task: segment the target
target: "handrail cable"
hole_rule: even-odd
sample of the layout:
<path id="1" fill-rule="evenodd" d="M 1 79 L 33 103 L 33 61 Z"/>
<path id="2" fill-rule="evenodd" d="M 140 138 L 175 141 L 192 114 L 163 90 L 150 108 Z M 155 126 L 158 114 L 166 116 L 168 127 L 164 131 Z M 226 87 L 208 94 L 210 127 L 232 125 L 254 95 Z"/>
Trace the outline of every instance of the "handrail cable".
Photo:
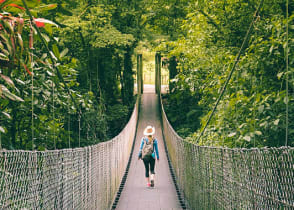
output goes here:
<path id="1" fill-rule="evenodd" d="M 289 87 L 288 83 L 289 78 L 288 73 L 289 75 L 288 71 L 289 67 L 287 66 L 289 65 L 288 54 L 288 35 L 289 25 L 288 27 L 289 10 L 288 12 L 289 6 L 289 0 L 286 0 L 286 56 L 285 54 L 286 58 L 286 119 L 285 142 L 285 146 L 287 146 L 288 142 L 288 135 L 289 117 Z"/>
<path id="2" fill-rule="evenodd" d="M 255 12 L 252 20 L 242 44 L 240 49 L 236 58 L 233 66 L 227 78 L 220 94 L 212 111 L 204 127 L 201 132 L 196 141 L 196 143 L 199 142 L 199 141 L 201 137 L 204 133 L 215 111 L 223 95 L 235 69 L 239 61 L 241 54 L 243 50 L 244 49 L 249 37 L 250 32 L 251 33 L 253 26 L 253 25 L 256 20 L 257 14 L 258 14 L 260 10 L 264 0 L 261 0 L 261 1 L 258 7 Z"/>

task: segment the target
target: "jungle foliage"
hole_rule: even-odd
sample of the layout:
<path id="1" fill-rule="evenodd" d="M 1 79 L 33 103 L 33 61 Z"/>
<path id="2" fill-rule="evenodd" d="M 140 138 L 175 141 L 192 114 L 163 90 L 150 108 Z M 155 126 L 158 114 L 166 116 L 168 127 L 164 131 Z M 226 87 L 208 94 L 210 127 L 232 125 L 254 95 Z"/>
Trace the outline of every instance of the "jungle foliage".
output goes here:
<path id="1" fill-rule="evenodd" d="M 261 147 L 266 146 L 275 147 L 287 145 L 294 146 L 294 56 L 293 52 L 294 28 L 294 2 L 289 0 L 288 35 L 288 49 L 287 45 L 287 37 L 286 0 L 276 0 L 274 1 L 265 1 L 260 12 L 254 21 L 254 27 L 246 44 L 246 49 L 242 54 L 240 60 L 224 95 L 209 125 L 198 143 L 204 145 L 235 147 Z M 176 76 L 171 75 L 170 94 L 166 96 L 166 108 L 169 119 L 179 134 L 191 141 L 196 142 L 214 106 L 236 57 L 260 1 L 256 0 L 229 0 L 223 1 L 196 0 L 192 1 L 164 1 L 160 7 L 154 4 L 155 9 L 167 14 L 175 14 L 166 19 L 162 16 L 160 24 L 155 23 L 154 30 L 160 27 L 163 33 L 170 38 L 156 48 L 164 53 L 172 60 L 177 60 Z M 161 26 L 169 26 L 169 23 L 174 23 L 172 30 L 168 30 Z M 286 67 L 286 49 L 288 50 L 288 71 Z M 286 106 L 288 102 L 288 126 L 286 120 Z M 286 142 L 286 128 L 288 128 L 288 137 Z M 171 68 L 175 68 L 175 64 L 170 63 Z M 288 97 L 286 89 L 288 83 Z M 184 114 L 178 116 L 179 112 Z"/>
<path id="2" fill-rule="evenodd" d="M 133 56 L 140 41 L 150 44 L 167 59 L 170 76 L 170 93 L 166 97 L 166 108 L 169 119 L 178 132 L 189 141 L 196 142 L 207 120 L 231 69 L 260 0 L 188 0 L 151 1 L 147 0 L 67 0 L 25 0 L 33 17 L 33 22 L 29 17 L 22 0 L 0 0 L 0 145 L 6 149 L 36 149 L 40 150 L 84 146 L 104 141 L 114 136 L 125 126 L 134 103 L 133 92 L 134 85 Z M 227 89 L 208 127 L 198 143 L 202 145 L 241 147 L 281 146 L 286 144 L 286 128 L 288 128 L 287 145 L 294 146 L 294 87 L 293 52 L 294 1 L 289 1 L 288 34 L 288 43 L 286 29 L 286 0 L 264 1 L 261 11 L 255 19 L 253 30 Z M 288 49 L 289 65 L 286 69 L 286 49 Z M 288 118 L 286 118 L 286 104 L 288 104 Z"/>
<path id="3" fill-rule="evenodd" d="M 69 148 L 94 144 L 108 139 L 118 134 L 127 122 L 134 105 L 133 88 L 134 88 L 132 55 L 140 37 L 142 25 L 140 20 L 143 9 L 139 5 L 140 1 L 104 1 L 100 0 L 86 1 L 71 0 L 67 1 L 55 0 L 32 0 L 26 1 L 29 10 L 33 17 L 33 21 L 31 21 L 22 0 L 0 0 L 0 145 L 6 149 L 36 149 L 40 150 L 60 148 Z"/>

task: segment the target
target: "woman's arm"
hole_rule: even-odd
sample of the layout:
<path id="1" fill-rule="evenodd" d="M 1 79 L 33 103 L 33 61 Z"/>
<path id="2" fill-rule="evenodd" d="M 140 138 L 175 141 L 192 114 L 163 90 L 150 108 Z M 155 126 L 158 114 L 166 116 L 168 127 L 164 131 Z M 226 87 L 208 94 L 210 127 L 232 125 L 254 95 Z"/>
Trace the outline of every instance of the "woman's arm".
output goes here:
<path id="1" fill-rule="evenodd" d="M 144 143 L 144 138 L 142 138 L 139 150 L 138 158 L 139 160 L 142 156 L 142 151 Z"/>
<path id="2" fill-rule="evenodd" d="M 158 147 L 158 143 L 157 138 L 154 143 L 155 151 L 157 158 L 158 161 L 159 159 L 159 154 Z"/>

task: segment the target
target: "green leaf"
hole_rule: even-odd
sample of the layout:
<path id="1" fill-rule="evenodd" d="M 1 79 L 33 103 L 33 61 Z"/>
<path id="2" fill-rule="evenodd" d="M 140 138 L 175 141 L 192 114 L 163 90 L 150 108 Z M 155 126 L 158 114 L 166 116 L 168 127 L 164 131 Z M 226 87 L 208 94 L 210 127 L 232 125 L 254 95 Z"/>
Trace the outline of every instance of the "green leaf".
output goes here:
<path id="1" fill-rule="evenodd" d="M 262 135 L 262 132 L 260 131 L 255 131 L 254 133 L 258 135 L 258 136 Z"/>
<path id="2" fill-rule="evenodd" d="M 57 4 L 51 4 L 47 5 L 41 6 L 35 9 L 37 12 L 43 12 L 52 10 L 56 8 L 57 8 Z"/>
<path id="3" fill-rule="evenodd" d="M 40 120 L 40 121 L 44 122 L 49 118 L 45 115 L 41 115 L 39 116 Z"/>
<path id="4" fill-rule="evenodd" d="M 46 23 L 44 28 L 49 35 L 52 35 L 53 33 L 52 25 L 48 24 L 47 25 Z"/>
<path id="5" fill-rule="evenodd" d="M 249 142 L 251 141 L 251 137 L 249 136 L 245 136 L 244 139 L 245 140 Z"/>
<path id="6" fill-rule="evenodd" d="M 58 8 L 58 12 L 63 14 L 66 15 L 70 16 L 74 14 L 69 10 L 64 8 L 67 7 L 67 4 L 63 3 L 64 4 L 59 4 L 57 10 Z"/>
<path id="7" fill-rule="evenodd" d="M 5 133 L 5 129 L 1 126 L 0 127 L 0 132 Z"/>
<path id="8" fill-rule="evenodd" d="M 0 74 L 1 77 L 7 82 L 9 86 L 14 87 L 15 86 L 12 80 L 8 77 L 2 74 Z"/>
<path id="9" fill-rule="evenodd" d="M 228 137 L 232 137 L 236 135 L 236 132 L 232 132 L 234 133 L 230 133 L 228 136 Z"/>
<path id="10" fill-rule="evenodd" d="M 9 60 L 8 56 L 4 55 L 6 54 L 0 53 L 0 60 L 4 60 L 9 61 Z"/>
<path id="11" fill-rule="evenodd" d="M 56 58 L 59 58 L 60 56 L 59 50 L 56 44 L 53 44 L 52 49 L 54 54 Z"/>
<path id="12" fill-rule="evenodd" d="M 4 44 L 3 46 L 2 42 L 0 42 L 0 50 L 4 49 Z"/>
<path id="13" fill-rule="evenodd" d="M 52 72 L 48 71 L 45 72 L 50 76 L 53 76 L 54 74 Z"/>
<path id="14" fill-rule="evenodd" d="M 259 113 L 262 113 L 264 110 L 264 105 L 260 105 L 258 108 Z"/>
<path id="15" fill-rule="evenodd" d="M 25 82 L 19 79 L 15 79 L 17 82 L 23 85 L 25 85 Z"/>
<path id="16" fill-rule="evenodd" d="M 51 50 L 50 53 L 54 60 L 55 59 L 57 62 L 57 58 Z"/>
<path id="17" fill-rule="evenodd" d="M 0 84 L 0 90 L 2 87 L 3 94 L 4 96 L 14 101 L 18 101 L 23 102 L 25 101 L 21 98 L 10 92 L 5 86 Z"/>
<path id="18" fill-rule="evenodd" d="M 277 119 L 274 121 L 274 125 L 278 125 L 280 120 L 281 119 Z"/>
<path id="19" fill-rule="evenodd" d="M 11 117 L 8 113 L 4 112 L 1 113 L 4 115 L 9 119 L 11 119 Z"/>
<path id="20" fill-rule="evenodd" d="M 23 50 L 23 41 L 22 37 L 20 33 L 17 33 L 17 36 L 20 47 L 21 45 L 21 50 Z"/>
<path id="21" fill-rule="evenodd" d="M 286 95 L 284 98 L 284 103 L 287 104 L 288 104 L 289 100 L 289 99 Z"/>
<path id="22" fill-rule="evenodd" d="M 68 48 L 65 48 L 60 54 L 60 58 L 64 57 L 68 52 L 69 51 Z"/>
<path id="23" fill-rule="evenodd" d="M 268 125 L 268 122 L 267 121 L 260 123 L 259 127 L 260 126 L 263 127 Z"/>
<path id="24" fill-rule="evenodd" d="M 246 123 L 244 123 L 239 126 L 240 129 L 244 126 L 248 124 Z"/>
<path id="25" fill-rule="evenodd" d="M 271 54 L 274 48 L 274 45 L 272 45 L 269 51 L 270 53 Z"/>
<path id="26" fill-rule="evenodd" d="M 283 76 L 284 72 L 281 72 L 277 74 L 278 79 L 279 79 Z"/>
<path id="27" fill-rule="evenodd" d="M 44 38 L 47 43 L 51 42 L 50 41 L 50 38 L 44 33 L 41 34 L 43 38 Z"/>
<path id="28" fill-rule="evenodd" d="M 5 20 L 0 22 L 4 23 L 3 24 L 5 29 L 7 30 L 8 29 L 10 34 L 13 34 L 14 33 L 14 29 L 12 25 L 10 24 L 8 20 Z"/>

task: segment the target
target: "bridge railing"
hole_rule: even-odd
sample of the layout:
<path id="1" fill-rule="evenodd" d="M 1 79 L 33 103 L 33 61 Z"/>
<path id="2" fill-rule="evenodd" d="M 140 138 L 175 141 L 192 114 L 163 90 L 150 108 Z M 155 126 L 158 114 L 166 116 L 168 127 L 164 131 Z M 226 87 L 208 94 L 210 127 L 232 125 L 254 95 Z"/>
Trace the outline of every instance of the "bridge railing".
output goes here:
<path id="1" fill-rule="evenodd" d="M 273 148 L 236 149 L 212 147 L 198 146 L 184 140 L 174 131 L 167 118 L 161 102 L 163 128 L 164 136 L 171 162 L 177 179 L 177 183 L 187 203 L 188 208 L 193 209 L 294 209 L 294 148 L 287 147 Z"/>
<path id="2" fill-rule="evenodd" d="M 127 125 L 119 135 L 109 141 L 82 148 L 57 150 L 40 152 L 41 151 L 0 151 L 0 209 L 98 209 L 109 209 L 112 202 L 117 191 L 126 167 L 132 147 L 135 135 L 138 115 L 138 99 L 130 119 Z"/>

